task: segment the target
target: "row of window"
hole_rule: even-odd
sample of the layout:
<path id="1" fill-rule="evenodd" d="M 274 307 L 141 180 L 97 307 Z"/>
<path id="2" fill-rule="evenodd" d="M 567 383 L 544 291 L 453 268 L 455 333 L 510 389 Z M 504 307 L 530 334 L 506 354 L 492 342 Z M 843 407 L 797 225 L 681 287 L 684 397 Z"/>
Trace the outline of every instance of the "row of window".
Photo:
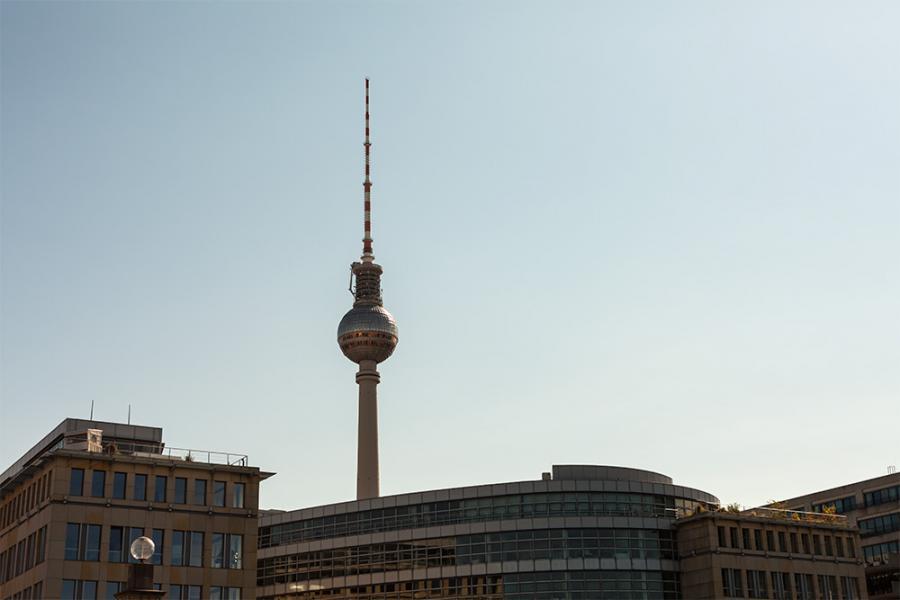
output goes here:
<path id="1" fill-rule="evenodd" d="M 768 529 L 728 527 L 718 526 L 717 530 L 719 546 L 737 549 L 776 552 L 825 556 L 842 558 L 846 556 L 850 558 L 857 557 L 852 536 L 826 535 L 780 531 L 775 532 Z"/>
<path id="2" fill-rule="evenodd" d="M 35 566 L 44 562 L 46 557 L 47 527 L 45 526 L 16 543 L 12 545 L 6 550 L 0 553 L 0 583 L 4 583 L 26 572 Z"/>
<path id="3" fill-rule="evenodd" d="M 900 544 L 896 541 L 891 541 L 863 547 L 864 556 L 867 563 L 886 563 L 889 559 L 889 555 L 900 553 Z"/>
<path id="4" fill-rule="evenodd" d="M 317 579 L 420 568 L 463 565 L 516 560 L 628 558 L 676 559 L 673 532 L 666 530 L 615 529 L 545 529 L 538 530 L 503 532 L 404 542 L 391 542 L 300 553 L 258 560 L 258 585 L 304 582 Z"/>
<path id="5" fill-rule="evenodd" d="M 97 498 L 125 499 L 128 486 L 128 472 L 113 472 L 111 486 L 107 486 L 107 472 L 103 470 L 92 470 L 90 474 L 89 496 Z M 167 476 L 155 475 L 153 481 L 152 501 L 162 503 L 167 502 L 171 491 L 172 503 L 177 504 L 188 504 L 188 478 L 175 477 L 173 488 L 169 489 Z M 148 501 L 149 474 L 135 473 L 132 478 L 131 500 Z M 71 468 L 69 496 L 85 496 L 85 470 L 80 468 Z M 191 498 L 192 505 L 207 506 L 208 479 L 194 479 Z M 212 484 L 212 506 L 225 507 L 226 503 L 228 483 L 224 481 L 214 480 Z M 245 483 L 234 481 L 231 485 L 231 507 L 243 509 L 245 502 Z"/>
<path id="6" fill-rule="evenodd" d="M 856 509 L 856 499 L 854 495 L 846 497 L 815 504 L 812 505 L 812 512 L 824 513 L 826 508 L 833 507 L 836 513 L 840 514 L 844 514 Z"/>
<path id="7" fill-rule="evenodd" d="M 861 520 L 857 523 L 860 530 L 860 536 L 864 537 L 897 531 L 900 531 L 900 513 L 894 513 L 892 514 Z"/>
<path id="8" fill-rule="evenodd" d="M 23 590 L 9 596 L 4 600 L 43 600 L 43 582 L 41 581 L 27 587 Z"/>
<path id="9" fill-rule="evenodd" d="M 205 595 L 203 586 L 170 584 L 167 597 L 171 600 L 241 600 L 241 588 L 235 587 L 208 586 Z M 97 581 L 64 579 L 62 583 L 61 600 L 98 600 L 98 593 L 100 586 Z M 107 581 L 103 587 L 103 600 L 114 600 L 117 593 L 125 589 L 125 582 Z M 161 584 L 154 584 L 155 589 L 162 589 Z M 34 596 L 35 599 L 41 596 Z"/>
<path id="10" fill-rule="evenodd" d="M 299 600 L 308 600 L 329 598 L 335 600 L 404 600 L 450 598 L 458 600 L 673 600 L 678 598 L 678 575 L 672 572 L 632 571 L 562 571 L 493 575 L 480 575 L 330 588 L 309 590 L 299 586 L 290 596 Z"/>
<path id="11" fill-rule="evenodd" d="M 889 503 L 897 503 L 900 499 L 900 485 L 896 485 L 891 487 L 864 493 L 865 506 L 874 506 Z"/>
<path id="12" fill-rule="evenodd" d="M 559 516 L 605 516 L 672 517 L 681 510 L 691 511 L 703 503 L 687 499 L 661 495 L 602 492 L 558 492 L 499 496 L 435 502 L 369 510 L 301 520 L 260 528 L 259 544 L 261 548 L 303 541 L 385 531 L 491 520 Z"/>
<path id="13" fill-rule="evenodd" d="M 92 524 L 68 523 L 66 529 L 65 552 L 64 556 L 65 560 L 101 561 L 101 540 L 102 526 Z M 172 530 L 171 535 L 172 540 L 169 550 L 170 559 L 169 564 L 173 566 L 189 566 L 200 567 L 204 566 L 204 532 Z M 209 565 L 214 568 L 242 569 L 243 536 L 239 534 L 212 533 L 209 549 Z M 130 544 L 136 539 L 144 535 L 144 528 L 116 526 L 110 526 L 107 549 L 106 562 L 118 563 L 125 562 L 135 562 L 129 552 Z M 152 564 L 160 565 L 164 563 L 165 530 L 152 528 L 151 537 L 155 544 L 155 550 L 151 560 Z"/>
<path id="14" fill-rule="evenodd" d="M 50 495 L 50 483 L 52 479 L 52 470 L 35 479 L 28 485 L 23 487 L 19 492 L 0 505 L 0 529 L 5 528 L 37 506 Z"/>
<path id="15" fill-rule="evenodd" d="M 814 579 L 812 574 L 794 573 L 792 578 L 789 572 L 769 572 L 770 582 L 765 571 L 755 570 L 747 570 L 744 577 L 740 569 L 723 568 L 721 571 L 723 595 L 727 598 L 742 598 L 786 600 L 812 600 L 816 598 L 858 600 L 860 596 L 859 582 L 855 577 L 840 576 L 841 596 L 838 595 L 838 580 L 836 576 L 818 575 L 815 580 L 817 587 L 813 587 Z"/>

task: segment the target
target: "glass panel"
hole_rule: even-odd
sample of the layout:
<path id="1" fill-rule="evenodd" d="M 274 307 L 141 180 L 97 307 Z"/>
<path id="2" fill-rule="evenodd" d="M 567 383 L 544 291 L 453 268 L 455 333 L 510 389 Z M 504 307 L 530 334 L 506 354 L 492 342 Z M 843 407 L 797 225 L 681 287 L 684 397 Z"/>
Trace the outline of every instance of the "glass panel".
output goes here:
<path id="1" fill-rule="evenodd" d="M 125 499 L 126 493 L 127 474 L 123 472 L 115 472 L 114 476 L 112 498 L 117 499 Z"/>
<path id="2" fill-rule="evenodd" d="M 95 470 L 92 472 L 91 493 L 92 497 L 96 497 L 101 498 L 105 496 L 105 480 L 106 472 L 101 470 Z"/>
<path id="3" fill-rule="evenodd" d="M 128 562 L 133 563 L 139 562 L 131 556 L 130 551 L 130 547 L 133 542 L 138 538 L 144 535 L 143 529 L 141 528 L 131 527 L 133 528 L 129 528 L 129 535 L 127 545 L 123 551 L 127 554 Z"/>
<path id="4" fill-rule="evenodd" d="M 245 483 L 234 483 L 233 488 L 232 507 L 243 508 L 245 500 L 244 501 Z"/>
<path id="5" fill-rule="evenodd" d="M 147 474 L 136 474 L 134 478 L 134 491 L 133 500 L 147 500 Z"/>
<path id="6" fill-rule="evenodd" d="M 219 507 L 225 507 L 226 489 L 226 482 L 222 481 L 214 481 L 213 492 L 213 505 Z"/>
<path id="7" fill-rule="evenodd" d="M 220 533 L 213 533 L 212 540 L 212 568 L 224 568 L 224 534 Z"/>
<path id="8" fill-rule="evenodd" d="M 74 523 L 68 523 L 66 528 L 65 551 L 64 556 L 65 560 L 78 560 L 79 558 L 78 554 L 80 530 L 80 524 Z"/>
<path id="9" fill-rule="evenodd" d="M 62 600 L 75 600 L 76 596 L 76 582 L 73 580 L 63 580 L 62 585 L 62 591 L 61 596 Z"/>
<path id="10" fill-rule="evenodd" d="M 231 534 L 229 537 L 230 544 L 229 545 L 229 568 L 236 569 L 242 569 L 242 535 L 236 534 Z"/>
<path id="11" fill-rule="evenodd" d="M 203 538 L 204 534 L 201 532 L 190 532 L 190 555 L 189 566 L 202 566 L 203 542 Z"/>
<path id="12" fill-rule="evenodd" d="M 82 581 L 82 594 L 81 596 L 82 600 L 97 600 L 97 581 Z"/>
<path id="13" fill-rule="evenodd" d="M 206 506 L 206 497 L 207 481 L 198 479 L 194 483 L 194 499 L 193 503 L 197 505 Z"/>
<path id="14" fill-rule="evenodd" d="M 108 557 L 108 562 L 117 563 L 124 562 L 123 547 L 123 537 L 124 531 L 123 527 L 113 526 L 110 529 L 110 533 Z"/>
<path id="15" fill-rule="evenodd" d="M 194 585 L 188 587 L 188 600 L 201 600 L 201 586 L 192 586 Z"/>
<path id="16" fill-rule="evenodd" d="M 182 585 L 171 584 L 170 587 L 170 591 L 169 596 L 170 600 L 182 600 Z"/>
<path id="17" fill-rule="evenodd" d="M 100 561 L 100 549 L 101 525 L 87 525 L 86 542 L 85 554 L 84 559 L 90 561 Z M 96 589 L 93 595 L 96 596 Z"/>
<path id="18" fill-rule="evenodd" d="M 158 475 L 154 479 L 154 502 L 165 502 L 167 495 L 167 477 Z"/>
<path id="19" fill-rule="evenodd" d="M 178 477 L 175 480 L 175 495 L 174 502 L 178 504 L 186 504 L 186 497 L 187 479 Z"/>
<path id="20" fill-rule="evenodd" d="M 153 529 L 151 537 L 155 545 L 155 549 L 151 561 L 152 564 L 157 565 L 161 565 L 162 563 L 164 538 L 164 530 L 160 529 Z"/>
<path id="21" fill-rule="evenodd" d="M 83 496 L 84 473 L 84 469 L 75 468 L 71 468 L 69 495 L 72 496 Z"/>
<path id="22" fill-rule="evenodd" d="M 172 566 L 182 566 L 184 563 L 184 531 L 173 531 L 172 548 L 172 555 L 171 562 Z"/>
<path id="23" fill-rule="evenodd" d="M 240 600 L 240 592 L 241 588 L 227 588 L 228 600 Z"/>

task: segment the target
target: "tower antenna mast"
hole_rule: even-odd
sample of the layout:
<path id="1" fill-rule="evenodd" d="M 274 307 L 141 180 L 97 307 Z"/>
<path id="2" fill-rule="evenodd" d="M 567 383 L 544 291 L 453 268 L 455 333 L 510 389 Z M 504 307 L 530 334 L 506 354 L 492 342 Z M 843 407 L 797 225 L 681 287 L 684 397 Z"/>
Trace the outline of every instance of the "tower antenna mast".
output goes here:
<path id="1" fill-rule="evenodd" d="M 340 348 L 347 358 L 359 365 L 356 380 L 359 388 L 357 458 L 357 499 L 378 497 L 380 492 L 380 478 L 378 452 L 377 393 L 380 376 L 376 366 L 391 356 L 398 342 L 398 330 L 395 319 L 383 306 L 381 287 L 382 267 L 374 262 L 371 233 L 370 127 L 369 102 L 369 79 L 365 79 L 365 129 L 364 146 L 365 152 L 363 253 L 359 262 L 352 263 L 351 270 L 355 285 L 351 287 L 354 297 L 353 307 L 345 315 L 339 324 L 337 337 Z"/>

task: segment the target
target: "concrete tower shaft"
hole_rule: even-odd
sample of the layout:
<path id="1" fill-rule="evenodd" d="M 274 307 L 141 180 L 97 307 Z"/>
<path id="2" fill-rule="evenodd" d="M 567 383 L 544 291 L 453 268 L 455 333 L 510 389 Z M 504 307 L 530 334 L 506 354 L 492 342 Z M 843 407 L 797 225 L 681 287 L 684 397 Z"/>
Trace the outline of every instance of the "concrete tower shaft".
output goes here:
<path id="1" fill-rule="evenodd" d="M 359 387 L 357 490 L 357 500 L 379 496 L 378 432 L 377 415 L 377 386 L 381 378 L 375 366 L 392 355 L 398 341 L 398 330 L 395 319 L 383 306 L 381 287 L 382 267 L 374 262 L 371 232 L 370 128 L 369 123 L 369 82 L 366 78 L 365 89 L 365 133 L 364 224 L 363 253 L 359 262 L 352 263 L 351 270 L 355 285 L 350 288 L 354 298 L 353 308 L 345 314 L 338 327 L 337 339 L 340 347 L 345 356 L 360 366 L 355 379 Z"/>

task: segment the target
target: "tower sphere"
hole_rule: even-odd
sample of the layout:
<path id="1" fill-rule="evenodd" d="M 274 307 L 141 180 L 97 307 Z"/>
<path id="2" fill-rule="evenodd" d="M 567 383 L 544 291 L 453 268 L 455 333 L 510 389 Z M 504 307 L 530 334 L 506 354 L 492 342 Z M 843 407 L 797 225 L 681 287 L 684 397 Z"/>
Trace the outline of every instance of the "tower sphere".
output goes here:
<path id="1" fill-rule="evenodd" d="M 347 312 L 340 322 L 337 334 L 338 342 L 342 351 L 347 358 L 356 363 L 367 360 L 379 363 L 391 356 L 398 342 L 398 328 L 394 318 L 384 307 L 377 305 L 357 305 Z"/>

